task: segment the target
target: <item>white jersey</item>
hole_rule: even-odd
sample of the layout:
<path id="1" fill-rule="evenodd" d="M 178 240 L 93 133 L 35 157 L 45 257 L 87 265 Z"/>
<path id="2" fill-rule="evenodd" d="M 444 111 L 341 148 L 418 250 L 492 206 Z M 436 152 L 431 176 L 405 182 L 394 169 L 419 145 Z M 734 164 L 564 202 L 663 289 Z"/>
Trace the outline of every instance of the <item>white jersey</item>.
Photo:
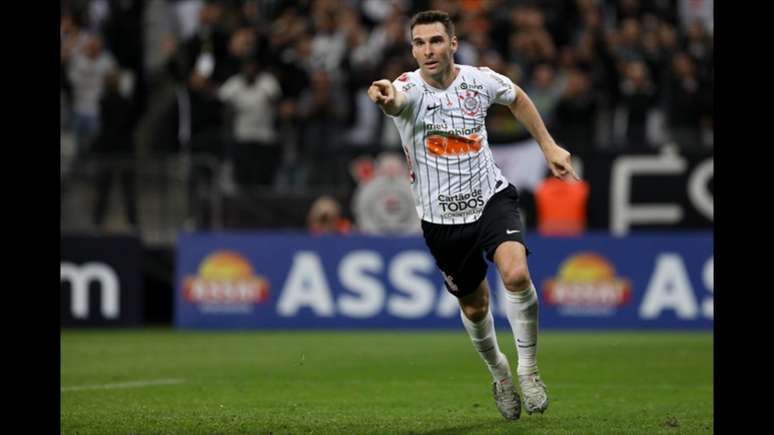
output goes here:
<path id="1" fill-rule="evenodd" d="M 478 68 L 465 65 L 456 65 L 459 69 L 458 75 L 446 90 L 438 89 L 426 83 L 421 77 L 418 69 L 401 75 L 393 83 L 397 91 L 406 94 L 408 103 L 397 116 L 391 116 L 399 131 L 409 168 L 416 209 L 420 219 L 437 224 L 461 224 L 474 222 L 478 219 L 491 196 L 507 187 L 508 182 L 494 162 L 489 146 L 485 123 L 486 112 L 493 103 L 507 105 L 513 102 L 516 96 L 516 90 L 510 79 L 485 67 Z"/>

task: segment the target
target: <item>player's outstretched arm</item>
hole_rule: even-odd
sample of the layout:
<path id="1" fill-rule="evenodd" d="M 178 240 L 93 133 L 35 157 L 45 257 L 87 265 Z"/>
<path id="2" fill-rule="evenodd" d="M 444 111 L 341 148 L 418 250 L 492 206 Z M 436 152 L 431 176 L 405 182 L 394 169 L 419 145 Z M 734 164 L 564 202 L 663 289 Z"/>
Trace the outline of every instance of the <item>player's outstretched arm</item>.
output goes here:
<path id="1" fill-rule="evenodd" d="M 554 176 L 558 178 L 563 178 L 568 175 L 577 180 L 580 179 L 573 168 L 571 163 L 570 154 L 568 151 L 556 144 L 554 140 L 548 132 L 542 119 L 534 104 L 526 93 L 514 83 L 516 90 L 516 98 L 508 107 L 514 115 L 527 129 L 540 146 L 547 161 L 549 168 Z"/>
<path id="2" fill-rule="evenodd" d="M 395 116 L 401 112 L 407 102 L 406 95 L 402 92 L 396 90 L 392 83 L 389 80 L 383 79 L 382 80 L 374 81 L 368 90 L 368 97 L 381 108 L 383 112 L 389 115 Z"/>

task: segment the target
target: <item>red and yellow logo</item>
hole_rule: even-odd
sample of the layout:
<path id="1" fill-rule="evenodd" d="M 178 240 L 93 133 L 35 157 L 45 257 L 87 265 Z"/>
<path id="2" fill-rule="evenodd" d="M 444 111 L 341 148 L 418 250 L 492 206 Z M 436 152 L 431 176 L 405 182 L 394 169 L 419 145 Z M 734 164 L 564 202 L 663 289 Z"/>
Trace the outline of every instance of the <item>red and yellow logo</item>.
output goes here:
<path id="1" fill-rule="evenodd" d="M 184 296 L 189 302 L 198 303 L 237 304 L 260 303 L 269 298 L 269 283 L 264 277 L 254 274 L 254 270 L 248 261 L 238 253 L 223 250 L 215 252 L 206 257 L 200 265 L 197 276 L 189 276 L 184 280 L 183 289 Z"/>
<path id="2" fill-rule="evenodd" d="M 631 299 L 631 284 L 629 280 L 615 276 L 615 270 L 611 262 L 596 253 L 588 252 L 583 252 L 573 256 L 566 260 L 560 265 L 558 277 L 544 281 L 543 293 L 547 304 L 552 305 L 597 308 L 612 308 L 626 304 Z"/>
<path id="3" fill-rule="evenodd" d="M 427 137 L 426 142 L 427 150 L 432 154 L 439 156 L 459 155 L 478 152 L 482 146 L 481 142 L 482 138 L 475 133 L 468 137 L 456 136 L 431 135 Z"/>

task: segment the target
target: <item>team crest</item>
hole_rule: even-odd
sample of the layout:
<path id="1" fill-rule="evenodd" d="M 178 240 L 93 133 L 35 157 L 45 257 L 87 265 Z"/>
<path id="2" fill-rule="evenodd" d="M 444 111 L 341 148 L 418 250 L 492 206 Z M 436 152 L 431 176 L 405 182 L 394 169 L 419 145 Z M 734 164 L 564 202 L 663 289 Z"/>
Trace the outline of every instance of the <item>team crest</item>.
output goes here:
<path id="1" fill-rule="evenodd" d="M 480 108 L 480 102 L 477 97 L 478 93 L 474 91 L 466 91 L 465 95 L 461 95 L 460 99 L 464 101 L 462 102 L 463 108 L 463 112 L 469 116 L 474 116 L 479 112 Z"/>

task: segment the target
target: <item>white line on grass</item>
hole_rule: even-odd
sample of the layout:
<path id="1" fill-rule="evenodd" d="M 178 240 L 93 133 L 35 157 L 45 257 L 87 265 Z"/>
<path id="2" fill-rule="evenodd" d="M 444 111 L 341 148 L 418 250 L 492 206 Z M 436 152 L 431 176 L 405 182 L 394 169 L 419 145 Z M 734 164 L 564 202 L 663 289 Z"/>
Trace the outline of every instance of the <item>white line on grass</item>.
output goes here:
<path id="1" fill-rule="evenodd" d="M 93 385 L 62 387 L 59 392 L 88 390 L 109 389 L 136 388 L 150 386 L 163 385 L 178 384 L 186 381 L 182 379 L 160 379 L 156 380 L 137 381 L 118 383 Z"/>
<path id="2" fill-rule="evenodd" d="M 586 388 L 591 389 L 595 388 L 612 389 L 668 389 L 666 390 L 690 389 L 711 390 L 714 386 L 711 384 L 687 385 L 667 384 L 650 384 L 648 385 L 636 384 L 572 384 L 566 383 L 568 384 L 556 384 L 552 387 L 559 388 Z"/>

